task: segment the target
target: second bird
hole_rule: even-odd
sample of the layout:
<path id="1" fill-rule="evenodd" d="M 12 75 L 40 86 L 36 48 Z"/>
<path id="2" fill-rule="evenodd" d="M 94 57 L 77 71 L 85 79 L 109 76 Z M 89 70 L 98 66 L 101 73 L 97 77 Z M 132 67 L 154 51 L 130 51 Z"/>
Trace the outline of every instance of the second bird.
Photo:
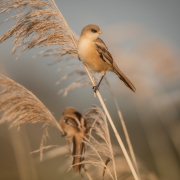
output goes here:
<path id="1" fill-rule="evenodd" d="M 96 86 L 93 87 L 94 91 L 96 92 L 102 80 L 106 73 L 106 71 L 110 71 L 115 73 L 124 83 L 125 85 L 135 92 L 136 89 L 132 83 L 123 73 L 118 67 L 108 50 L 108 49 L 105 44 L 98 36 L 102 33 L 100 29 L 97 25 L 90 24 L 90 25 L 85 26 L 82 30 L 80 38 L 78 44 L 78 55 L 79 59 L 83 62 L 86 67 L 90 68 L 92 71 L 97 72 L 102 74 L 102 76 L 99 82 Z"/>
<path id="2" fill-rule="evenodd" d="M 71 107 L 68 107 L 63 111 L 62 116 L 59 123 L 64 133 L 63 132 L 63 136 L 67 139 L 69 147 L 69 149 L 73 156 L 73 163 L 72 161 L 73 168 L 75 172 L 80 172 L 83 165 L 82 162 L 84 160 L 85 146 L 84 140 L 87 138 L 87 132 L 85 122 L 86 124 L 84 117 L 75 109 Z"/>

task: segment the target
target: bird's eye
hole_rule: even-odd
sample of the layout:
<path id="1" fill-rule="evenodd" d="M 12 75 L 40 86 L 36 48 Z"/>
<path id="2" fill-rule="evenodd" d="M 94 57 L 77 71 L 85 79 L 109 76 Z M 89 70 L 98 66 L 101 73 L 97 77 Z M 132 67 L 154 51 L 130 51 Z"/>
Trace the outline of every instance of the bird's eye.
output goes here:
<path id="1" fill-rule="evenodd" d="M 92 29 L 90 30 L 94 33 L 98 32 L 96 31 L 98 30 Z"/>

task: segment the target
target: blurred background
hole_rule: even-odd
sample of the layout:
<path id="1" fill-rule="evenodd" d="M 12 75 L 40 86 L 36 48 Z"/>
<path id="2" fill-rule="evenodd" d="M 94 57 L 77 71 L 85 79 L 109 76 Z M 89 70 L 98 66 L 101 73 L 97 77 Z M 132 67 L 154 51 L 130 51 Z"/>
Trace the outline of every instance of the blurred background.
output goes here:
<path id="1" fill-rule="evenodd" d="M 162 180 L 167 180 L 171 179 L 176 180 L 180 180 L 180 58 L 180 38 L 179 34 L 180 30 L 180 1 L 177 0 L 151 1 L 146 0 L 142 1 L 109 1 L 105 0 L 95 1 L 56 1 L 59 8 L 72 30 L 78 35 L 80 35 L 81 29 L 88 24 L 97 24 L 104 33 L 100 36 L 106 44 L 113 57 L 122 71 L 126 74 L 136 87 L 137 91 L 136 93 L 131 92 L 113 73 L 107 73 L 107 77 L 119 105 L 127 127 L 136 156 L 147 170 Z M 77 79 L 78 75 L 67 79 L 58 85 L 55 84 L 66 72 L 58 73 L 58 69 L 66 64 L 61 63 L 51 66 L 47 65 L 55 60 L 53 57 L 44 58 L 39 56 L 35 58 L 32 57 L 44 49 L 33 49 L 24 53 L 16 60 L 17 54 L 12 55 L 13 37 L 0 44 L 0 72 L 22 85 L 35 94 L 53 114 L 59 121 L 63 109 L 68 106 L 72 106 L 82 112 L 93 104 L 100 105 L 98 100 L 94 95 L 91 86 L 70 91 L 66 97 L 62 97 L 58 92 Z M 67 173 L 69 162 L 64 165 L 65 160 L 69 158 L 67 154 L 66 144 L 60 133 L 54 128 L 50 128 L 50 137 L 47 144 L 51 144 L 58 145 L 64 149 L 65 153 L 56 152 L 53 156 L 48 155 L 41 163 L 39 160 L 39 155 L 29 155 L 30 152 L 39 148 L 42 134 L 42 124 L 30 124 L 22 126 L 20 132 L 15 128 L 8 130 L 8 124 L 1 124 L 0 129 L 0 179 L 4 180 L 33 179 L 47 180 L 50 179 L 66 179 L 73 174 L 72 170 Z M 107 107 L 124 142 L 125 140 L 120 123 L 115 105 L 109 92 L 105 87 L 101 86 L 100 91 L 106 103 Z M 0 37 L 13 25 L 13 21 L 0 25 Z M 20 157 L 26 163 L 24 173 L 19 170 L 23 164 L 19 160 Z M 10 16 L 8 14 L 0 14 L 0 22 Z M 112 143 L 117 143 L 112 132 Z M 75 59 L 71 62 L 76 62 L 80 60 Z"/>

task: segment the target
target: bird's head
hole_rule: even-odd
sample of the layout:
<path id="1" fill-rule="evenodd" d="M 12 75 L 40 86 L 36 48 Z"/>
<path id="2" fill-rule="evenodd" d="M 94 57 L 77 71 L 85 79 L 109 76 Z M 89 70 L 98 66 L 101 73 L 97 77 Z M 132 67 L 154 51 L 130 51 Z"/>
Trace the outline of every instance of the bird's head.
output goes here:
<path id="1" fill-rule="evenodd" d="M 101 32 L 100 28 L 96 25 L 91 24 L 86 26 L 82 29 L 81 36 L 82 38 L 82 36 L 92 40 L 96 40 L 102 32 Z"/>

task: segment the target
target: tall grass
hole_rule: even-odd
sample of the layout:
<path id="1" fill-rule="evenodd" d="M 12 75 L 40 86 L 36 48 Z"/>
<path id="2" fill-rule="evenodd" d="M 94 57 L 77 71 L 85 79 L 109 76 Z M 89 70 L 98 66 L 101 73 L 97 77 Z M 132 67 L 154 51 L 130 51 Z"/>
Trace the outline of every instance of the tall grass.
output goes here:
<path id="1" fill-rule="evenodd" d="M 13 53 L 20 49 L 18 56 L 25 51 L 32 48 L 39 48 L 39 47 L 56 45 L 56 48 L 41 53 L 45 56 L 53 55 L 57 57 L 56 61 L 54 63 L 60 62 L 62 57 L 72 58 L 73 57 L 77 57 L 77 39 L 70 29 L 67 23 L 53 0 L 25 1 L 10 0 L 8 1 L 2 1 L 0 8 L 2 13 L 13 11 L 15 15 L 6 20 L 15 19 L 17 21 L 11 29 L 0 38 L 1 43 L 14 35 L 14 47 L 12 51 Z M 28 123 L 42 122 L 44 125 L 44 132 L 40 148 L 41 156 L 42 158 L 42 151 L 48 147 L 44 147 L 45 140 L 48 135 L 48 126 L 50 125 L 55 127 L 62 131 L 56 120 L 43 104 L 31 93 L 27 90 L 6 77 L 2 75 L 1 80 L 1 85 L 5 88 L 1 95 L 1 110 L 3 114 L 1 119 L 1 123 L 8 121 L 12 121 L 11 126 L 19 126 L 24 123 L 30 122 Z M 105 156 L 111 158 L 113 165 L 113 174 L 108 168 L 108 163 L 105 164 L 98 151 L 94 147 L 98 145 L 103 146 L 91 136 L 91 141 L 86 143 L 95 151 L 93 152 L 100 160 L 100 162 L 92 158 L 95 161 L 84 161 L 85 164 L 96 162 L 94 164 L 100 165 L 105 168 L 112 178 L 113 179 L 117 179 L 117 174 L 115 166 L 115 160 L 113 151 L 109 136 L 108 129 L 106 129 L 104 136 L 100 137 L 106 137 L 105 141 L 107 143 L 104 148 L 108 146 L 108 153 L 106 150 Z M 99 99 L 106 115 L 114 131 L 116 137 L 128 163 L 135 180 L 140 179 L 136 161 L 134 157 L 131 145 L 129 145 L 133 162 L 133 164 L 118 133 L 99 91 L 97 91 L 97 96 Z M 86 73 L 82 70 L 77 70 L 68 74 L 67 74 L 59 80 L 59 83 L 75 73 L 81 76 L 77 81 L 73 83 L 68 87 L 59 92 L 67 95 L 68 91 L 78 87 L 82 87 L 90 84 L 85 77 Z M 91 82 L 94 86 L 95 84 L 94 80 L 86 67 L 85 68 L 88 74 Z M 119 115 L 123 124 L 124 122 L 119 110 Z M 107 122 L 105 120 L 106 128 L 107 128 Z M 127 134 L 126 136 L 129 142 L 129 138 Z M 124 129 L 126 129 L 124 125 Z"/>

